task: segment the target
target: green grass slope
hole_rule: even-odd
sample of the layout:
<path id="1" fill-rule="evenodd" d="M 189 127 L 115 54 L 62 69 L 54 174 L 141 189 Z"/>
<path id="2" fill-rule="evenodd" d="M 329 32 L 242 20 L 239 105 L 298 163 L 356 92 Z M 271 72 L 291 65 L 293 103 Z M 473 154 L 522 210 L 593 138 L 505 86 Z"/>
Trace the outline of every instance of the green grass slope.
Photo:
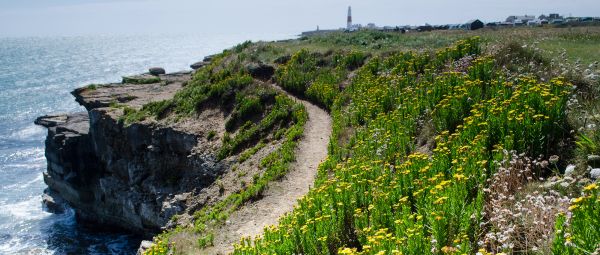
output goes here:
<path id="1" fill-rule="evenodd" d="M 589 178 L 589 156 L 599 154 L 600 139 L 598 135 L 600 82 L 592 76 L 598 72 L 596 52 L 600 52 L 600 28 L 550 28 L 490 30 L 475 32 L 437 32 L 406 35 L 376 32 L 340 33 L 283 42 L 249 44 L 228 53 L 250 61 L 266 63 L 277 67 L 272 81 L 293 94 L 310 100 L 330 111 L 334 122 L 328 160 L 321 164 L 314 188 L 300 201 L 293 212 L 281 218 L 278 226 L 267 227 L 262 236 L 243 238 L 235 247 L 235 254 L 476 254 L 592 254 L 600 250 L 600 205 L 598 185 Z M 188 103 L 206 100 L 212 92 L 186 92 L 173 100 L 173 109 L 191 109 Z M 225 210 L 221 208 L 207 208 L 198 213 L 197 232 L 203 233 L 205 223 L 217 216 L 206 216 Z M 241 111 L 259 111 L 255 96 L 237 98 L 248 101 L 235 108 Z M 157 239 L 160 243 L 149 254 L 169 253 L 168 233 Z M 225 156 L 236 149 L 236 141 L 224 146 Z M 576 166 L 573 172 L 565 173 L 568 164 Z M 260 133 L 260 124 L 248 129 Z M 240 207 L 245 200 L 241 199 L 232 204 Z"/>

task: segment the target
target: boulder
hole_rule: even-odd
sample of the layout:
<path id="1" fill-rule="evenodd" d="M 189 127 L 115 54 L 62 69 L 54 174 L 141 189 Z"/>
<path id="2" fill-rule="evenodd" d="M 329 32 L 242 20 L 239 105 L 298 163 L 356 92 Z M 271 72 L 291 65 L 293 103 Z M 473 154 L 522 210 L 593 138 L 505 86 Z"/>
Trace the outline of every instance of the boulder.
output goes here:
<path id="1" fill-rule="evenodd" d="M 291 56 L 289 55 L 285 55 L 283 56 L 282 56 L 274 60 L 274 63 L 282 65 L 285 64 L 291 60 Z"/>
<path id="2" fill-rule="evenodd" d="M 195 70 L 196 70 L 205 66 L 209 64 L 211 62 L 200 61 L 195 63 L 194 63 L 189 67 L 191 68 Z"/>
<path id="3" fill-rule="evenodd" d="M 212 61 L 215 56 L 216 55 L 207 55 L 209 56 L 205 56 L 203 60 L 204 62 L 208 62 Z"/>
<path id="4" fill-rule="evenodd" d="M 61 214 L 65 212 L 66 208 L 64 200 L 52 192 L 48 189 L 47 188 L 42 196 L 42 200 L 43 206 L 45 210 L 51 213 L 57 214 Z"/>
<path id="5" fill-rule="evenodd" d="M 253 78 L 263 80 L 269 80 L 273 75 L 275 71 L 275 70 L 272 66 L 263 64 L 261 63 L 259 64 L 253 63 L 246 65 L 246 69 Z"/>
<path id="6" fill-rule="evenodd" d="M 151 67 L 149 70 L 149 72 L 150 74 L 155 76 L 162 75 L 166 74 L 166 72 L 164 68 L 158 67 Z"/>

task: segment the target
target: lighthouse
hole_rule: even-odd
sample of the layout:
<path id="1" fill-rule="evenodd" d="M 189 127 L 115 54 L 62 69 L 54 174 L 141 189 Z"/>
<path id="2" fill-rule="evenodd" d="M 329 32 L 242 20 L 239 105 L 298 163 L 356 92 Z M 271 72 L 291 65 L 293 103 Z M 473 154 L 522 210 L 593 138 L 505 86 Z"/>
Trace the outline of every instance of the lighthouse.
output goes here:
<path id="1" fill-rule="evenodd" d="M 348 7 L 347 22 L 347 29 L 349 32 L 352 28 L 352 21 L 351 6 Z"/>

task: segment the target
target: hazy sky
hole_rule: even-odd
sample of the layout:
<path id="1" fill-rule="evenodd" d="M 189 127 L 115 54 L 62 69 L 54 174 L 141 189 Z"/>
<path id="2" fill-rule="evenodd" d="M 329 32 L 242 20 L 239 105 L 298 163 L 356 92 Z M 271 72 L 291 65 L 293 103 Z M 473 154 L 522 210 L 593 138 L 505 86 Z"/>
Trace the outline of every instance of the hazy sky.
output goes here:
<path id="1" fill-rule="evenodd" d="M 215 0 L 211 1 L 199 0 L 0 0 L 0 36 L 30 36 L 100 34 L 107 34 L 216 33 L 298 33 L 302 31 L 315 29 L 318 24 L 321 28 L 337 28 L 345 26 L 347 5 L 352 5 L 354 22 L 364 24 L 373 22 L 379 25 L 420 25 L 426 23 L 434 24 L 461 23 L 474 18 L 490 21 L 503 20 L 509 15 L 537 14 L 555 12 L 565 15 L 582 16 L 600 16 L 600 0 L 445 0 L 379 0 L 375 1 L 363 0 L 305 0 L 301 1 L 279 0 Z"/>

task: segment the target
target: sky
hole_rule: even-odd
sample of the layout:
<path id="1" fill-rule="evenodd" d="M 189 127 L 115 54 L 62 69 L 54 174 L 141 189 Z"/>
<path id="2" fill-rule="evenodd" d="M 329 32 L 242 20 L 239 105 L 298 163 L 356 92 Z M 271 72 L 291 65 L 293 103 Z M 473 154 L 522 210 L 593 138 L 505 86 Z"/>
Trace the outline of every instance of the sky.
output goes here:
<path id="1" fill-rule="evenodd" d="M 363 24 L 372 23 L 379 25 L 408 25 L 464 23 L 468 20 L 478 18 L 485 22 L 503 20 L 510 15 L 538 15 L 544 13 L 558 13 L 568 16 L 600 16 L 600 3 L 596 0 L 455 0 L 451 1 L 443 0 L 305 0 L 301 1 L 281 0 L 216 0 L 211 1 L 203 0 L 0 0 L 0 37 L 29 36 L 116 34 L 168 34 L 191 33 L 199 34 L 216 33 L 224 34 L 239 33 L 297 33 L 314 29 L 319 25 L 321 29 L 345 27 L 347 7 L 352 5 L 354 22 Z"/>

